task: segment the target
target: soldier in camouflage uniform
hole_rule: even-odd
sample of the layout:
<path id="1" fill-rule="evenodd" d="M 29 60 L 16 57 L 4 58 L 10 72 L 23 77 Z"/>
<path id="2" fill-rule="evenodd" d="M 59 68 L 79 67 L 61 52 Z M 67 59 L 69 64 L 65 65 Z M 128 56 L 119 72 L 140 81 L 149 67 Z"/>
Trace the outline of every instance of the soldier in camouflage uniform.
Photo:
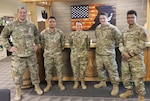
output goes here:
<path id="1" fill-rule="evenodd" d="M 122 69 L 121 67 L 122 73 L 122 80 L 124 85 L 127 90 L 127 91 L 121 94 L 120 95 L 121 98 L 125 98 L 129 97 L 133 95 L 133 87 L 131 83 L 131 76 L 135 85 L 136 91 L 138 94 L 138 101 L 144 101 L 144 96 L 146 92 L 145 90 L 145 86 L 143 80 L 144 75 L 145 77 L 145 69 L 144 58 L 143 51 L 145 47 L 147 39 L 147 33 L 145 29 L 143 27 L 136 23 L 137 14 L 136 11 L 132 10 L 131 10 L 127 12 L 127 21 L 129 25 L 128 27 L 124 28 L 124 30 L 122 32 L 123 35 L 119 48 L 122 54 Z"/>
<path id="2" fill-rule="evenodd" d="M 60 89 L 61 90 L 65 90 L 65 87 L 62 82 L 63 75 L 62 71 L 63 67 L 62 56 L 62 50 L 64 49 L 65 43 L 65 38 L 64 33 L 60 30 L 56 28 L 55 29 L 56 24 L 56 20 L 55 17 L 52 16 L 48 18 L 49 23 L 49 27 L 41 32 L 41 36 L 40 34 L 42 48 L 44 49 L 44 62 L 46 77 L 47 85 L 45 89 L 44 88 L 44 92 L 48 92 L 51 88 L 52 86 L 51 81 L 52 77 L 52 73 L 53 67 L 56 67 L 57 74 L 58 80 L 58 85 Z"/>
<path id="3" fill-rule="evenodd" d="M 13 72 L 15 76 L 14 78 L 16 87 L 16 93 L 15 100 L 21 100 L 21 88 L 20 88 L 22 84 L 22 77 L 25 70 L 28 67 L 30 71 L 31 79 L 32 83 L 34 84 L 36 93 L 40 96 L 43 92 L 39 86 L 40 81 L 39 79 L 38 72 L 38 68 L 36 56 L 36 51 L 38 47 L 39 41 L 39 37 L 38 32 L 36 26 L 32 23 L 26 20 L 27 12 L 27 10 L 23 7 L 19 7 L 17 12 L 18 16 L 18 20 L 15 21 L 7 25 L 6 25 L 1 34 L 3 39 L 4 45 L 8 51 L 12 52 L 12 64 Z M 12 38 L 12 43 L 13 45 L 11 46 L 8 40 L 9 36 L 13 37 Z"/>
<path id="4" fill-rule="evenodd" d="M 89 42 L 90 43 L 87 32 L 83 31 L 82 30 L 82 23 L 79 21 L 77 21 L 76 24 L 76 31 L 71 33 L 70 37 L 70 41 L 71 55 L 71 62 L 74 78 L 74 84 L 73 89 L 77 89 L 79 85 L 79 80 L 81 80 L 81 85 L 82 89 L 87 89 L 87 87 L 84 80 L 86 67 L 87 67 L 88 59 L 88 51 L 90 47 L 90 46 Z"/>
<path id="5" fill-rule="evenodd" d="M 115 48 L 119 45 L 119 41 L 121 36 L 121 34 L 117 27 L 116 27 L 108 22 L 108 17 L 107 13 L 101 13 L 99 19 L 101 24 L 97 26 L 96 30 L 95 31 L 95 35 L 97 40 L 96 49 L 96 61 L 98 76 L 99 77 L 101 82 L 98 82 L 100 83 L 94 85 L 94 88 L 106 87 L 106 79 L 105 70 L 107 70 L 112 84 L 113 84 L 113 88 L 111 92 L 112 97 L 113 96 L 117 95 L 119 90 L 118 85 L 119 81 L 119 77 L 117 67 L 118 69 L 117 64 L 115 58 L 116 54 L 115 52 Z"/>

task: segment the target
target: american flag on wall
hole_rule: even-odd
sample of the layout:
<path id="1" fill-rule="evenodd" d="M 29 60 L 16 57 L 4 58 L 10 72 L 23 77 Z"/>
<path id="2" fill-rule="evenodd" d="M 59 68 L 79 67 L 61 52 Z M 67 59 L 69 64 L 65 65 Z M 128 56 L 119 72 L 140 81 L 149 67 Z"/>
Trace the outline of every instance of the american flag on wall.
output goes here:
<path id="1" fill-rule="evenodd" d="M 75 30 L 75 23 L 78 19 L 79 20 L 82 22 L 83 26 L 83 30 L 95 30 L 96 27 L 99 23 L 99 15 L 101 12 L 105 12 L 109 14 L 111 17 L 110 23 L 114 24 L 115 26 L 116 22 L 115 15 L 116 17 L 115 8 L 115 7 L 111 5 L 97 4 L 90 4 L 88 5 L 72 5 L 71 8 L 71 29 L 74 30 Z"/>

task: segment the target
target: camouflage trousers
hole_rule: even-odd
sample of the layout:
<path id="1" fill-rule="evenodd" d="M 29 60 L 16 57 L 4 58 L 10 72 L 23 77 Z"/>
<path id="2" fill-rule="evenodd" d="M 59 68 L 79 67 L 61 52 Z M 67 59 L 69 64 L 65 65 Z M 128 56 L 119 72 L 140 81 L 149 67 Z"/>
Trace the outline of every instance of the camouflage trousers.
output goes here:
<path id="1" fill-rule="evenodd" d="M 62 55 L 59 55 L 55 56 L 55 58 L 49 56 L 45 57 L 44 58 L 44 65 L 45 69 L 46 79 L 44 80 L 49 81 L 52 79 L 53 69 L 55 66 L 56 70 L 57 76 L 60 81 L 63 77 L 63 71 L 62 70 L 64 65 L 63 64 L 62 59 Z"/>
<path id="2" fill-rule="evenodd" d="M 107 76 L 106 75 L 106 69 L 107 71 L 109 76 L 112 84 L 118 84 L 119 82 L 118 68 L 117 65 L 115 58 L 115 56 L 113 55 L 104 56 L 97 54 L 96 55 L 96 64 L 97 68 L 98 76 L 99 77 L 101 81 L 106 81 Z"/>
<path id="3" fill-rule="evenodd" d="M 39 84 L 40 82 L 38 71 L 38 67 L 37 62 L 36 55 L 31 55 L 33 56 L 25 57 L 12 56 L 12 62 L 11 60 L 12 64 L 12 71 L 15 77 L 14 76 L 15 85 L 17 86 L 21 86 L 23 82 L 22 83 L 23 79 L 22 78 L 24 73 L 27 67 L 28 68 L 29 68 L 31 79 L 32 83 L 35 84 Z"/>
<path id="4" fill-rule="evenodd" d="M 143 78 L 145 75 L 146 74 L 144 61 L 141 59 L 137 57 L 139 56 L 134 56 L 136 57 L 133 57 L 127 60 L 122 59 L 122 69 L 121 67 L 122 75 L 122 80 L 124 85 L 126 89 L 133 89 L 133 86 L 131 82 L 133 81 L 136 89 L 136 92 L 139 94 L 144 95 L 146 94 L 145 87 L 143 80 Z"/>
<path id="5" fill-rule="evenodd" d="M 82 80 L 83 80 L 85 76 L 85 72 L 87 67 L 88 60 L 87 56 L 82 55 L 84 56 L 79 56 L 76 54 L 71 54 L 71 64 L 73 72 L 74 79 L 75 81 Z"/>

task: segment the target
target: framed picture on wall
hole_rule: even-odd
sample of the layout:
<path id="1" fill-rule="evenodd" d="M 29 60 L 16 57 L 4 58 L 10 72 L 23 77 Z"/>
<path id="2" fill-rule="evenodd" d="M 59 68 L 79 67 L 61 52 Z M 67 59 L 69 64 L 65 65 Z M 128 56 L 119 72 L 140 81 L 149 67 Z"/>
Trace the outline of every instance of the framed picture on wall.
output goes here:
<path id="1" fill-rule="evenodd" d="M 99 20 L 99 16 L 101 12 L 105 12 L 108 13 L 109 17 L 109 22 L 114 25 L 116 25 L 116 9 L 114 5 L 100 4 L 90 4 L 88 5 L 72 5 L 71 8 L 71 29 L 74 30 L 75 30 L 75 23 L 78 19 L 79 20 L 81 21 L 83 26 L 83 30 L 95 30 L 96 26 L 100 24 Z"/>

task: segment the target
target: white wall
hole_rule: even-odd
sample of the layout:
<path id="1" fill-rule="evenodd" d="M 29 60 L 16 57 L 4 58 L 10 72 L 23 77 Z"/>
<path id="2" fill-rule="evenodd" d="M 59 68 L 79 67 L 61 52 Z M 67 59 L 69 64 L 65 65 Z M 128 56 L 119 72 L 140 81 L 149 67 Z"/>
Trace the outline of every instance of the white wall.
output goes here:
<path id="1" fill-rule="evenodd" d="M 37 7 L 37 21 L 46 21 L 42 18 L 41 11 L 44 10 L 44 7 L 38 6 Z"/>
<path id="2" fill-rule="evenodd" d="M 1 1 L 0 4 L 0 17 L 7 16 L 14 16 L 17 11 L 17 9 L 20 4 L 23 5 L 25 5 L 21 3 L 15 4 L 4 1 Z"/>
<path id="3" fill-rule="evenodd" d="M 8 2 L 3 0 L 3 1 L 0 2 L 0 17 L 7 16 L 15 16 L 16 12 L 17 12 L 17 8 L 21 5 L 26 6 L 26 4 L 24 3 L 18 3 L 20 2 L 16 3 Z M 40 21 L 44 21 L 41 15 L 41 10 L 45 9 L 44 8 L 39 6 L 37 6 L 37 20 Z"/>

